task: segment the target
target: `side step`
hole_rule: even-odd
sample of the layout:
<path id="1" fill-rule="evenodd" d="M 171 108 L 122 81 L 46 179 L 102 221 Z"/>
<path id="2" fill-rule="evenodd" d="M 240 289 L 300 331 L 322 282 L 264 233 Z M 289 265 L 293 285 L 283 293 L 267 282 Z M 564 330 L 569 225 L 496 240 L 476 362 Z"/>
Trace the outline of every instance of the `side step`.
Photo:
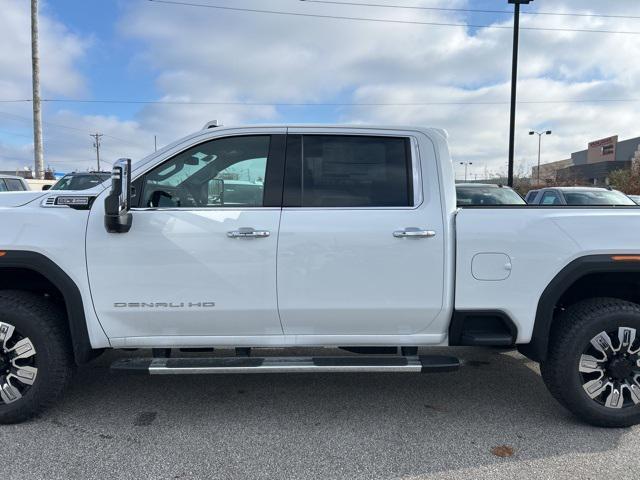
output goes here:
<path id="1" fill-rule="evenodd" d="M 353 356 L 353 357 L 231 357 L 205 358 L 130 358 L 118 360 L 111 365 L 111 370 L 137 373 L 148 373 L 153 375 L 172 374 L 222 374 L 255 373 L 294 373 L 369 372 L 417 373 L 424 372 L 450 372 L 458 369 L 461 363 L 457 358 L 448 356 L 372 357 Z"/>

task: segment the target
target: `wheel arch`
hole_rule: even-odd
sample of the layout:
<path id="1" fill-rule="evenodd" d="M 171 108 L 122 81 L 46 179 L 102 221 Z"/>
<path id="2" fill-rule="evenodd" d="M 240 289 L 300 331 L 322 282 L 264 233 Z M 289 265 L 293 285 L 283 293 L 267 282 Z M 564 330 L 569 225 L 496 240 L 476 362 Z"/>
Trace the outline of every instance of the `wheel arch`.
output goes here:
<path id="1" fill-rule="evenodd" d="M 44 255 L 36 252 L 28 251 L 4 250 L 0 260 L 0 287 L 16 290 L 27 290 L 57 295 L 58 293 L 65 310 L 76 364 L 83 364 L 95 357 L 99 351 L 94 350 L 91 346 L 84 310 L 83 300 L 79 289 L 75 282 L 54 262 Z"/>
<path id="2" fill-rule="evenodd" d="M 605 296 L 640 303 L 640 288 L 634 288 L 640 286 L 640 255 L 615 254 L 585 256 L 574 260 L 563 268 L 546 287 L 539 299 L 531 341 L 518 347 L 519 351 L 531 359 L 538 362 L 544 361 L 547 356 L 550 336 L 553 324 L 557 314 L 570 305 L 584 299 Z"/>

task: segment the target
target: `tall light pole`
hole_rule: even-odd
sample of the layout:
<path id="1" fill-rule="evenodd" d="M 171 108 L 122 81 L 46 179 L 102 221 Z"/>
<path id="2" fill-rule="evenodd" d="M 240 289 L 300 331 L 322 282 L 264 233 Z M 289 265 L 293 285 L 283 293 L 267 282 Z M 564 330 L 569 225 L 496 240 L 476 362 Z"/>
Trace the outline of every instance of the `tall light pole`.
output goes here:
<path id="1" fill-rule="evenodd" d="M 38 34 L 38 0 L 31 0 L 31 39 L 32 61 L 32 100 L 33 114 L 34 136 L 34 158 L 36 179 L 44 179 L 43 137 L 42 132 L 41 102 L 40 97 L 40 78 L 39 57 Z"/>
<path id="2" fill-rule="evenodd" d="M 532 131 L 529 132 L 529 135 L 538 135 L 539 137 L 538 153 L 537 172 L 537 183 L 539 186 L 540 182 L 540 173 L 541 151 L 541 139 L 543 135 L 551 135 L 553 131 L 549 130 L 548 130 L 540 132 Z"/>
<path id="3" fill-rule="evenodd" d="M 470 162 L 466 161 L 464 162 L 460 162 L 460 165 L 464 165 L 465 169 L 464 181 L 466 182 L 467 181 L 468 173 L 468 167 L 469 165 L 473 165 L 473 162 Z"/>
<path id="4" fill-rule="evenodd" d="M 520 4 L 529 4 L 532 0 L 508 0 L 508 3 L 514 4 L 514 24 L 513 35 L 512 68 L 511 91 L 510 127 L 509 146 L 508 173 L 508 186 L 513 187 L 514 160 L 515 132 L 516 99 L 517 97 L 517 77 L 518 55 L 519 34 Z"/>

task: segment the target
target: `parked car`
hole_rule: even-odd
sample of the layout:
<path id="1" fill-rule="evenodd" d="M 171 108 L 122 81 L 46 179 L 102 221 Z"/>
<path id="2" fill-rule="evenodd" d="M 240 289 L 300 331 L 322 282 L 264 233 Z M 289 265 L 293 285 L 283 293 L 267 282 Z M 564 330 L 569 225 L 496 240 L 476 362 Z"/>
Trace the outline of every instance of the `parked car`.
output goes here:
<path id="1" fill-rule="evenodd" d="M 535 196 L 527 196 L 529 204 L 538 205 L 555 205 L 578 206 L 638 206 L 635 202 L 623 193 L 612 189 L 596 187 L 550 187 L 537 190 Z"/>
<path id="2" fill-rule="evenodd" d="M 15 191 L 29 191 L 30 189 L 28 184 L 24 178 L 18 176 L 0 175 L 0 192 Z"/>
<path id="3" fill-rule="evenodd" d="M 76 191 L 89 189 L 106 181 L 109 180 L 111 174 L 108 172 L 73 172 L 75 173 L 67 174 L 52 186 L 43 186 L 43 190 L 74 190 Z"/>
<path id="4" fill-rule="evenodd" d="M 628 195 L 628 197 L 632 199 L 636 204 L 640 205 L 640 195 Z"/>
<path id="5" fill-rule="evenodd" d="M 501 185 L 489 184 L 462 183 L 456 185 L 457 204 L 459 207 L 470 206 L 510 205 L 526 205 L 524 199 L 515 191 L 509 187 Z"/>
<path id="6" fill-rule="evenodd" d="M 56 180 L 42 179 L 34 179 L 30 178 L 25 180 L 29 186 L 30 190 L 40 191 L 47 190 L 56 183 Z"/>
<path id="7" fill-rule="evenodd" d="M 134 165 L 124 159 L 115 163 L 110 190 L 103 184 L 82 192 L 55 191 L 0 195 L 0 423 L 22 422 L 52 405 L 70 381 L 75 365 L 86 363 L 106 349 L 148 349 L 138 357 L 116 359 L 113 371 L 159 375 L 262 373 L 431 373 L 457 370 L 463 364 L 454 356 L 427 351 L 430 346 L 514 347 L 540 365 L 542 378 L 557 401 L 583 420 L 599 426 L 618 427 L 640 424 L 640 211 L 636 208 L 499 208 L 493 205 L 457 208 L 453 166 L 445 134 L 441 129 L 387 127 L 281 125 L 206 129 L 179 140 L 170 147 Z M 261 186 L 237 189 L 228 205 L 220 180 L 240 175 L 265 180 Z M 326 356 L 300 355 L 300 348 L 337 346 L 360 355 Z M 204 353 L 219 348 L 236 348 L 236 357 Z M 261 356 L 259 348 L 281 348 L 283 356 Z M 501 373 L 484 379 L 498 389 Z M 191 349 L 191 355 L 180 356 L 181 349 Z M 160 197 L 168 207 L 155 206 Z"/>

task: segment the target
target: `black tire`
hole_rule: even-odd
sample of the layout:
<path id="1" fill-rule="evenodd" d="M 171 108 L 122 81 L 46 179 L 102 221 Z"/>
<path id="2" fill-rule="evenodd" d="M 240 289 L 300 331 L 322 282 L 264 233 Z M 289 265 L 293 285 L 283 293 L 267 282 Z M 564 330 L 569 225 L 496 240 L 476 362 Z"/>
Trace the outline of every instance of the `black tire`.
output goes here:
<path id="1" fill-rule="evenodd" d="M 541 363 L 542 378 L 553 396 L 572 413 L 582 420 L 593 425 L 603 427 L 628 427 L 640 423 L 640 405 L 632 405 L 619 409 L 610 408 L 589 397 L 583 388 L 584 382 L 579 370 L 580 358 L 592 339 L 601 332 L 616 331 L 620 327 L 636 328 L 640 336 L 640 305 L 626 301 L 612 298 L 595 298 L 576 303 L 563 312 L 554 323 L 551 333 L 548 355 L 545 361 Z"/>
<path id="2" fill-rule="evenodd" d="M 19 400 L 7 403 L 0 399 L 0 424 L 18 423 L 34 417 L 52 405 L 59 397 L 70 382 L 74 368 L 71 345 L 66 326 L 65 312 L 44 296 L 22 291 L 5 291 L 0 291 L 0 322 L 13 326 L 20 335 L 29 339 L 36 350 L 33 361 L 37 368 L 37 375 L 33 384 L 27 388 Z M 0 352 L 2 352 L 2 344 L 0 344 Z M 6 377 L 0 377 L 6 381 Z"/>

